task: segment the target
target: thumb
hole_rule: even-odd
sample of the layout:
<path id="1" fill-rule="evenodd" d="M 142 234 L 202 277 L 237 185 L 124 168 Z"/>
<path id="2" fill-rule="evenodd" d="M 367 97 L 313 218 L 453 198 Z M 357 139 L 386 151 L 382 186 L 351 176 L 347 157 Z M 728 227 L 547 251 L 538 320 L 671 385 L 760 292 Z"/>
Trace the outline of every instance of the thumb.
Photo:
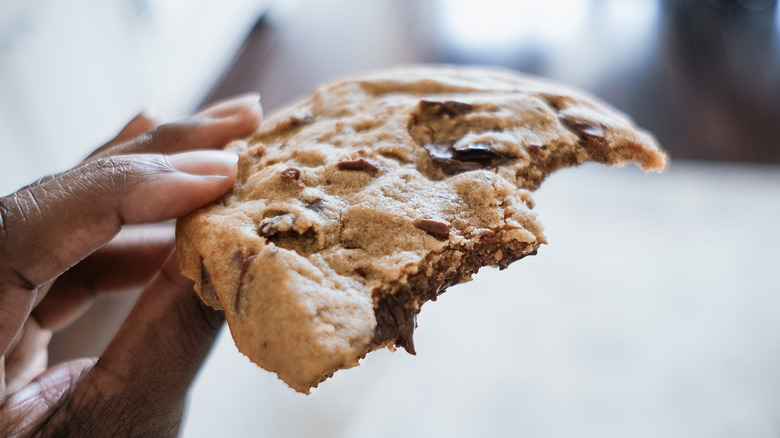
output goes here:
<path id="1" fill-rule="evenodd" d="M 0 257 L 3 261 L 0 272 L 0 308 L 8 310 L 0 321 L 0 352 L 4 352 L 36 301 L 38 287 L 51 280 L 108 242 L 126 224 L 156 222 L 181 216 L 219 197 L 233 185 L 237 171 L 237 155 L 228 152 L 212 150 L 199 150 L 174 155 L 146 154 L 108 157 L 87 162 L 65 173 L 51 177 L 11 195 L 0 198 Z M 9 315 L 13 309 L 24 309 L 17 314 Z"/>
<path id="2" fill-rule="evenodd" d="M 79 430 L 79 436 L 174 436 L 181 421 L 187 392 L 201 365 L 208 353 L 224 321 L 222 314 L 204 304 L 193 290 L 193 282 L 179 274 L 176 254 L 172 253 L 160 272 L 148 284 L 122 327 L 93 368 L 83 378 L 72 393 L 65 397 L 50 419 L 48 428 L 56 436 L 66 430 Z"/>

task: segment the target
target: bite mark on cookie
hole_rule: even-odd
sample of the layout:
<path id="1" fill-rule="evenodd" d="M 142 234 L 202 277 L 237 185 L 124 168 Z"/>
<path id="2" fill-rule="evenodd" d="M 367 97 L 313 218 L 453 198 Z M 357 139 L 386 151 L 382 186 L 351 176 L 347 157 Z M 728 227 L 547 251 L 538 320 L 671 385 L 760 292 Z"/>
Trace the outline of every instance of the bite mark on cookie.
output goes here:
<path id="1" fill-rule="evenodd" d="M 537 253 L 536 246 L 528 243 L 514 242 L 503 244 L 488 233 L 483 233 L 484 239 L 480 239 L 475 248 L 468 252 L 464 252 L 454 247 L 447 249 L 434 259 L 426 260 L 424 265 L 432 265 L 431 275 L 423 271 L 409 277 L 404 285 L 398 285 L 394 293 L 383 296 L 375 307 L 375 314 L 377 323 L 371 343 L 378 347 L 389 346 L 401 347 L 411 354 L 416 354 L 412 335 L 417 326 L 416 319 L 424 302 L 433 301 L 450 286 L 469 280 L 488 260 L 492 260 L 490 264 L 503 269 L 513 262 Z"/>

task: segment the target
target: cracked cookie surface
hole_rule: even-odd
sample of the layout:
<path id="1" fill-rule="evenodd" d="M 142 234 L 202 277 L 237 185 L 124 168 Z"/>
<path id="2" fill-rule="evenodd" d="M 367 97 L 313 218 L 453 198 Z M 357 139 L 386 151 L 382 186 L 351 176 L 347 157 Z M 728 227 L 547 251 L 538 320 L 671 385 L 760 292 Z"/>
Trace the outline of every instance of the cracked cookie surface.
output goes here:
<path id="1" fill-rule="evenodd" d="M 414 354 L 412 335 L 421 306 L 452 285 L 469 280 L 482 265 L 504 267 L 546 244 L 541 225 L 532 210 L 531 192 L 554 170 L 591 160 L 613 165 L 633 160 L 645 170 L 662 170 L 667 158 L 650 135 L 636 128 L 626 116 L 582 92 L 504 70 L 469 67 L 411 67 L 335 82 L 268 118 L 253 136 L 227 146 L 239 154 L 239 175 L 234 188 L 221 199 L 181 219 L 177 227 L 177 248 L 183 273 L 196 281 L 196 290 L 207 304 L 223 310 L 238 349 L 263 368 L 274 372 L 295 390 L 305 393 L 339 369 L 353 366 L 372 349 L 402 347 Z"/>

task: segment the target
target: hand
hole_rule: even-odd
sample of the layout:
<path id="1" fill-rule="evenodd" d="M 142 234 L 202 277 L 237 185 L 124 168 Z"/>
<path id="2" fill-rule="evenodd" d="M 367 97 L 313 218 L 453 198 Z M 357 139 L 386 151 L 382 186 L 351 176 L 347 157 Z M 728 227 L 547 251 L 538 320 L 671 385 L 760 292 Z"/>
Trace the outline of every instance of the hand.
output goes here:
<path id="1" fill-rule="evenodd" d="M 247 135 L 257 128 L 262 116 L 258 95 L 248 95 L 207 108 L 190 119 L 157 127 L 153 118 L 139 114 L 117 136 L 72 170 L 44 179 L 0 199 L 0 401 L 0 436 L 175 436 L 181 419 L 186 393 L 224 320 L 221 314 L 202 304 L 192 289 L 192 282 L 180 275 L 173 247 L 172 226 L 156 225 L 144 239 L 132 239 L 144 228 L 122 229 L 124 225 L 156 223 L 179 217 L 221 196 L 233 185 L 237 170 L 235 154 L 214 150 L 192 150 L 221 148 L 231 139 Z M 86 310 L 95 295 L 142 285 L 153 275 L 121 329 L 99 359 L 77 359 L 46 370 L 46 349 L 52 331 L 66 326 Z"/>

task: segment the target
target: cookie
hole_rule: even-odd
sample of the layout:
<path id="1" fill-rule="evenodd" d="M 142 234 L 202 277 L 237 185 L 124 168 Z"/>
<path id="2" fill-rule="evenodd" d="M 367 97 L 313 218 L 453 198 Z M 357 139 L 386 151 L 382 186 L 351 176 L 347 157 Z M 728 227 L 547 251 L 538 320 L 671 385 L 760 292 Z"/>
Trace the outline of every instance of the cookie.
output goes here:
<path id="1" fill-rule="evenodd" d="M 646 170 L 661 170 L 667 158 L 651 135 L 636 128 L 626 116 L 582 92 L 512 72 L 489 68 L 424 66 L 397 70 L 332 83 L 268 118 L 253 136 L 227 146 L 239 154 L 239 174 L 234 188 L 221 199 L 179 220 L 177 227 L 177 246 L 182 273 L 196 282 L 196 290 L 207 304 L 223 311 L 239 350 L 264 369 L 274 372 L 291 387 L 305 394 L 339 369 L 354 366 L 369 352 L 382 347 L 402 347 L 414 354 L 413 333 L 421 306 L 455 284 L 466 281 L 483 266 L 503 267 L 535 252 L 546 241 L 529 194 L 554 170 L 592 160 L 612 165 L 632 161 Z"/>

